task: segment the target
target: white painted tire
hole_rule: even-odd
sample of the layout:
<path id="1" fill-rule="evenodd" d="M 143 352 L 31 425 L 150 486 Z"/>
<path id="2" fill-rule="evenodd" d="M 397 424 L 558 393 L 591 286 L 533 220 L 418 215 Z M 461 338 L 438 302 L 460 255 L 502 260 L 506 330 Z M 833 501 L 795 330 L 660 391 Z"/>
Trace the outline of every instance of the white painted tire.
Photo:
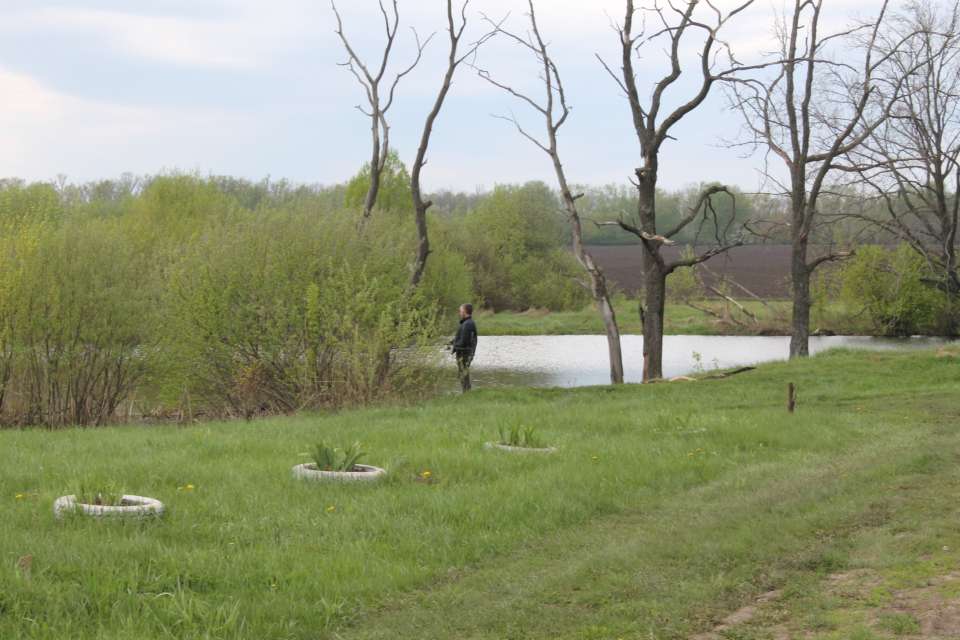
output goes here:
<path id="1" fill-rule="evenodd" d="M 322 482 L 370 482 L 379 480 L 387 474 L 384 469 L 372 466 L 359 464 L 353 467 L 363 471 L 327 471 L 317 469 L 315 464 L 308 463 L 295 466 L 292 470 L 294 478 L 302 480 Z"/>
<path id="2" fill-rule="evenodd" d="M 73 512 L 96 518 L 132 518 L 159 517 L 164 513 L 165 507 L 160 501 L 147 497 L 131 495 L 123 495 L 120 500 L 126 504 L 115 506 L 94 505 L 77 502 L 75 494 L 59 497 L 54 503 L 53 509 L 56 518 L 62 518 L 64 514 Z"/>
<path id="3" fill-rule="evenodd" d="M 537 448 L 512 446 L 493 442 L 486 442 L 485 447 L 489 449 L 496 449 L 516 453 L 530 453 L 549 454 L 557 451 L 556 447 Z"/>

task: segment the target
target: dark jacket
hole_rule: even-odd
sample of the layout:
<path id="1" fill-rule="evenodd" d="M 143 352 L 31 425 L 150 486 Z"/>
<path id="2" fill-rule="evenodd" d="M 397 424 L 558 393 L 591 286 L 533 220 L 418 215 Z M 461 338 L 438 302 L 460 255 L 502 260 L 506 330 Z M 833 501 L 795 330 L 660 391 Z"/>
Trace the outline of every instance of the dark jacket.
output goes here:
<path id="1" fill-rule="evenodd" d="M 452 343 L 452 349 L 455 354 L 473 356 L 476 350 L 478 338 L 476 326 L 472 316 L 461 320 L 457 333 Z"/>

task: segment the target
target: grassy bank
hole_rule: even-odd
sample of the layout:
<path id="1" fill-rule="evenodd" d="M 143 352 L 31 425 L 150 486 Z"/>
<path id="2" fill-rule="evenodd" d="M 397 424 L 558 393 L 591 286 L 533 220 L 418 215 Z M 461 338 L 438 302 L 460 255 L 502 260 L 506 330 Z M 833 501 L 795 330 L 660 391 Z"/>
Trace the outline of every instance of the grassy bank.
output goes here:
<path id="1" fill-rule="evenodd" d="M 696 308 L 683 304 L 668 304 L 665 313 L 665 334 L 671 335 L 789 335 L 791 302 L 785 300 L 755 301 L 738 301 L 750 315 L 730 304 L 714 300 L 695 301 Z M 555 312 L 534 309 L 526 312 L 482 312 L 477 314 L 477 322 L 483 335 L 579 335 L 604 334 L 604 328 L 601 318 L 591 305 L 579 311 Z M 814 328 L 842 335 L 859 334 L 869 330 L 861 319 L 853 318 L 840 303 L 832 303 L 825 309 L 816 311 L 812 320 Z M 614 304 L 622 334 L 642 334 L 637 301 L 619 297 Z M 715 316 L 701 309 L 709 309 Z"/>
<path id="2" fill-rule="evenodd" d="M 822 579 L 861 562 L 858 541 L 894 526 L 917 529 L 900 559 L 920 558 L 944 546 L 938 527 L 925 526 L 924 495 L 956 497 L 960 406 L 960 353 L 945 351 L 913 354 L 831 353 L 804 363 L 771 365 L 727 380 L 596 389 L 483 391 L 412 407 L 180 428 L 119 427 L 96 430 L 1 432 L 0 446 L 0 638 L 610 638 L 677 638 L 712 629 L 724 616 L 774 588 L 801 589 L 796 598 L 814 597 Z M 170 510 L 158 523 L 54 522 L 51 502 L 79 482 L 118 482 L 126 492 L 161 498 Z M 370 463 L 388 467 L 391 476 L 380 486 L 309 486 L 291 481 L 288 470 L 321 438 L 344 443 L 362 440 Z M 500 425 L 533 425 L 557 454 L 532 457 L 483 450 Z M 786 382 L 800 385 L 800 410 L 791 417 L 783 408 Z"/>

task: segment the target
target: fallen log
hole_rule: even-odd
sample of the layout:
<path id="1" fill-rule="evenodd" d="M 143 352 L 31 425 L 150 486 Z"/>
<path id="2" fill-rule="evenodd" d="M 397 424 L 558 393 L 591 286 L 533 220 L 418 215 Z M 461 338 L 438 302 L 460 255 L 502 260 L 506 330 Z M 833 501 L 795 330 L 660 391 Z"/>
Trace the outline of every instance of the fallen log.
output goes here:
<path id="1" fill-rule="evenodd" d="M 755 370 L 757 368 L 753 366 L 747 366 L 724 372 L 715 373 L 699 377 L 681 376 L 675 377 L 665 381 L 667 382 L 693 382 L 707 380 L 723 379 L 742 373 Z M 651 380 L 650 383 L 662 382 L 665 380 Z"/>
<path id="2" fill-rule="evenodd" d="M 755 370 L 757 368 L 753 366 L 747 366 L 725 372 L 717 373 L 700 378 L 701 380 L 722 379 L 734 376 L 738 374 Z"/>

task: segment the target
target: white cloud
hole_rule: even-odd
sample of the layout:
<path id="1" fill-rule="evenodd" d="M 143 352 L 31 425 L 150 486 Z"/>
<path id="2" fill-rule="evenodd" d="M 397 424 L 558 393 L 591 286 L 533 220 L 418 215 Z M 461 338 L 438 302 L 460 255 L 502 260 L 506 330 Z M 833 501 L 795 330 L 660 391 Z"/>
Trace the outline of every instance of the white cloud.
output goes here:
<path id="1" fill-rule="evenodd" d="M 264 66 L 274 54 L 287 50 L 289 46 L 305 35 L 307 27 L 297 9 L 297 2 L 264 3 L 239 3 L 223 10 L 223 14 L 213 17 L 199 17 L 195 15 L 152 15 L 103 9 L 50 7 L 34 9 L 23 14 L 15 21 L 18 29 L 30 28 L 88 35 L 99 39 L 108 47 L 122 54 L 185 66 L 227 69 L 249 69 Z"/>
<path id="2" fill-rule="evenodd" d="M 298 179 L 335 179 L 351 174 L 367 155 L 366 122 L 352 107 L 364 98 L 348 72 L 334 65 L 344 57 L 335 35 L 329 0 L 63 0 L 15 0 L 22 8 L 5 10 L 0 29 L 10 57 L 0 71 L 0 130 L 4 130 L 4 153 L 0 155 L 0 174 L 47 178 L 61 171 L 79 179 L 180 166 L 257 177 L 270 173 Z M 560 65 L 575 112 L 563 141 L 569 140 L 571 172 L 581 180 L 621 180 L 636 151 L 627 110 L 616 88 L 593 57 L 599 51 L 616 67 L 618 41 L 608 22 L 623 19 L 624 0 L 535 0 L 542 28 Z M 436 186 L 461 186 L 549 176 L 549 165 L 505 124 L 487 116 L 513 109 L 533 127 L 537 118 L 463 68 L 434 137 L 428 180 Z M 443 0 L 401 0 L 401 38 L 393 60 L 397 69 L 410 60 L 412 40 L 408 28 L 415 25 L 422 35 L 439 30 L 422 66 L 402 83 L 392 116 L 393 140 L 405 158 L 410 159 L 445 63 Z M 665 163 L 664 180 L 686 182 L 735 165 L 726 155 L 702 151 L 720 132 L 734 131 L 738 123 L 722 116 L 724 103 L 718 92 L 702 110 L 710 116 L 685 120 L 677 135 L 691 144 L 676 147 L 683 160 Z M 744 63 L 768 48 L 774 7 L 781 8 L 786 0 L 760 0 L 730 25 L 729 40 Z M 338 0 L 348 33 L 364 59 L 373 60 L 382 50 L 382 24 L 375 0 Z M 540 90 L 536 67 L 527 56 L 501 39 L 482 51 L 481 65 L 523 90 Z M 525 30 L 526 0 L 473 0 L 468 41 L 485 31 L 478 12 L 498 18 L 510 11 L 512 29 Z M 645 62 L 637 66 L 644 95 L 663 72 L 663 47 L 651 47 Z M 830 24 L 843 24 L 854 11 L 869 12 L 862 0 L 830 0 Z M 667 99 L 684 99 L 696 77 L 686 73 Z M 64 64 L 73 54 L 117 70 L 107 74 L 89 64 Z M 696 153 L 708 157 L 716 168 L 688 170 Z M 199 71 L 195 73 L 153 73 L 158 63 Z M 25 43 L 44 42 L 42 50 L 26 52 Z M 114 94 L 143 106 L 117 104 Z M 716 0 L 725 10 L 740 0 Z M 121 88 L 112 84 L 129 78 L 137 78 Z M 42 83 L 20 72 L 28 68 Z"/>
<path id="3" fill-rule="evenodd" d="M 49 9 L 37 13 L 36 19 L 42 24 L 56 28 L 89 32 L 105 39 L 112 46 L 125 53 L 182 64 L 218 67 L 250 67 L 254 61 L 249 58 L 247 52 L 224 45 L 236 39 L 238 28 L 228 23 L 126 14 L 121 12 L 66 9 Z"/>
<path id="4" fill-rule="evenodd" d="M 211 167 L 213 162 L 203 156 L 224 154 L 237 133 L 250 128 L 249 119 L 245 115 L 217 110 L 128 106 L 83 99 L 58 92 L 28 77 L 0 69 L 0 94 L 5 98 L 0 104 L 0 130 L 4 130 L 4 152 L 0 157 L 0 176 L 52 176 L 63 171 L 81 179 L 106 175 L 117 175 L 125 171 L 150 172 L 164 166 L 173 168 L 192 162 Z M 197 155 L 193 158 L 185 157 L 185 151 Z"/>

